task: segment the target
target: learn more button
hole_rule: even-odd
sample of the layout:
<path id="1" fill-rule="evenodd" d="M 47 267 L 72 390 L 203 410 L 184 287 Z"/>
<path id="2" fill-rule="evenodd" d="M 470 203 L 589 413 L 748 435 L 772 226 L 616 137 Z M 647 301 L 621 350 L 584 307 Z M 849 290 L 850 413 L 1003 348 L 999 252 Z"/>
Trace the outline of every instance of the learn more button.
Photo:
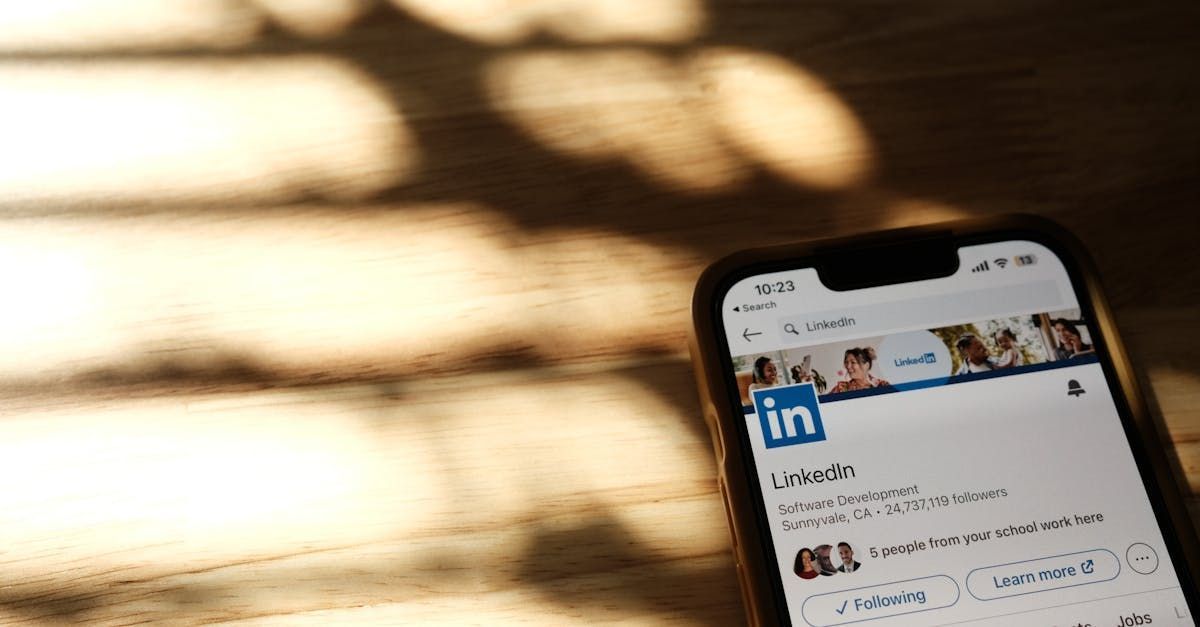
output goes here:
<path id="1" fill-rule="evenodd" d="M 927 577 L 810 596 L 802 605 L 801 612 L 805 621 L 815 627 L 828 627 L 943 608 L 956 604 L 961 593 L 958 584 L 949 576 L 938 575 Z"/>
<path id="2" fill-rule="evenodd" d="M 1121 568 L 1118 558 L 1108 550 L 1098 549 L 1088 551 L 1035 559 L 975 569 L 968 574 L 966 583 L 969 593 L 976 598 L 984 601 L 1108 581 L 1117 577 Z"/>

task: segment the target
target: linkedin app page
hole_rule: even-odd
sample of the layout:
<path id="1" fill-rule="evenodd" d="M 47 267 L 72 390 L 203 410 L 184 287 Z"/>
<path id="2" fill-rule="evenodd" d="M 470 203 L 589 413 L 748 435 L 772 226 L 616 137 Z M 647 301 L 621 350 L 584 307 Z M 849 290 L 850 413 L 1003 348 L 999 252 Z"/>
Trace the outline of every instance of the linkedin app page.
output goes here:
<path id="1" fill-rule="evenodd" d="M 1035 243 L 1014 241 L 960 249 L 960 271 L 947 278 L 845 292 L 828 291 L 811 268 L 757 276 L 732 286 L 723 303 L 725 327 L 787 606 L 794 625 L 826 626 L 854 623 L 1099 626 L 1194 625 L 1091 341 L 1092 321 L 1083 317 L 1062 264 L 1051 251 Z"/>

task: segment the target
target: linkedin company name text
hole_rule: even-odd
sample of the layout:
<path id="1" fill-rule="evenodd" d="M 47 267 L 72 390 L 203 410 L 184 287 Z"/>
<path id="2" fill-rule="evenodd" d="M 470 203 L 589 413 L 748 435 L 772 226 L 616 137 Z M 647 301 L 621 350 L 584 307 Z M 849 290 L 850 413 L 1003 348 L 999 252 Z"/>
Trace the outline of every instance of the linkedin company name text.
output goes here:
<path id="1" fill-rule="evenodd" d="M 792 472 L 786 471 L 779 473 L 771 472 L 774 489 L 782 489 L 812 484 L 829 482 L 856 477 L 854 466 L 834 463 L 827 468 L 815 470 L 802 468 L 799 472 Z"/>

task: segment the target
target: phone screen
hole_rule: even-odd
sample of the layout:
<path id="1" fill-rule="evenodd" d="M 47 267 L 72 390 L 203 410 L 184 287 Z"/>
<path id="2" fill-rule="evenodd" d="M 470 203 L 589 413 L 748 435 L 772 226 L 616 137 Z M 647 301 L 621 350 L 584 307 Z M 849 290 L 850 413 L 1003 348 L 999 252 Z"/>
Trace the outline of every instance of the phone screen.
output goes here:
<path id="1" fill-rule="evenodd" d="M 761 500 L 760 521 L 792 624 L 822 626 L 870 621 L 874 624 L 1073 625 L 1117 626 L 1194 624 L 1172 559 L 1121 420 L 1090 319 L 1062 261 L 1051 249 L 1031 241 L 1005 241 L 959 248 L 959 269 L 947 277 L 846 291 L 828 289 L 812 267 L 756 275 L 733 284 L 722 298 L 721 317 L 746 428 L 740 436 L 749 451 Z"/>

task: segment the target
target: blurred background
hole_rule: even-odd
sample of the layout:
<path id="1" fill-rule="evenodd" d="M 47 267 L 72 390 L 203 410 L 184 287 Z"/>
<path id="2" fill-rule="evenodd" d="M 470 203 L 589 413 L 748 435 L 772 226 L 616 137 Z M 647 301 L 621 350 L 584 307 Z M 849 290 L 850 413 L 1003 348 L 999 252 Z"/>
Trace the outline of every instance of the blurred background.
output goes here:
<path id="1" fill-rule="evenodd" d="M 1012 211 L 1046 214 L 1076 232 L 1097 260 L 1124 337 L 1169 433 L 1183 486 L 1200 491 L 1200 381 L 1198 228 L 1200 6 L 1193 2 L 802 2 L 759 0 L 49 0 L 0 6 L 0 255 L 4 301 L 0 317 L 0 623 L 262 622 L 735 624 L 743 619 L 724 518 L 685 347 L 692 287 L 701 269 L 722 254 L 754 246 Z"/>

